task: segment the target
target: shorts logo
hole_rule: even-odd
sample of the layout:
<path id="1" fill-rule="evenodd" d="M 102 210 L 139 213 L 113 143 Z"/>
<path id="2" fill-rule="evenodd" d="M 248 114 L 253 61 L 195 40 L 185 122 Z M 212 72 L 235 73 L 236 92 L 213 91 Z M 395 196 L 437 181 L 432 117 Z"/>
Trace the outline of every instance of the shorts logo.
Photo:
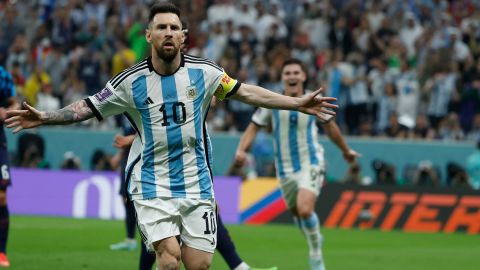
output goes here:
<path id="1" fill-rule="evenodd" d="M 197 91 L 195 86 L 188 86 L 186 89 L 186 94 L 188 99 L 190 100 L 194 100 L 197 96 Z"/>
<path id="2" fill-rule="evenodd" d="M 113 95 L 113 93 L 110 89 L 106 88 L 103 89 L 94 95 L 96 99 L 100 102 L 102 102 L 106 100 L 106 99 L 112 95 Z"/>

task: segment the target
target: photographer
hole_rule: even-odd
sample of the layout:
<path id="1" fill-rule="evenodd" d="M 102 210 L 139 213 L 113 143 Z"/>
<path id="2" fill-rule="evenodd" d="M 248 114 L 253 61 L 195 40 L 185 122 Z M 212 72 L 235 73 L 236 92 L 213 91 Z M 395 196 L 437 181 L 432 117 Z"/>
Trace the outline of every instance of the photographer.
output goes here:
<path id="1" fill-rule="evenodd" d="M 396 180 L 395 175 L 396 175 L 394 166 L 381 160 L 377 160 L 372 161 L 372 166 L 375 173 L 376 179 L 376 183 L 382 185 L 394 185 L 396 184 Z"/>
<path id="2" fill-rule="evenodd" d="M 439 181 L 439 177 L 438 173 L 431 162 L 431 161 L 427 160 L 424 160 L 419 163 L 417 172 L 416 173 L 414 179 L 414 184 L 417 186 L 422 186 L 435 187 L 440 185 Z"/>

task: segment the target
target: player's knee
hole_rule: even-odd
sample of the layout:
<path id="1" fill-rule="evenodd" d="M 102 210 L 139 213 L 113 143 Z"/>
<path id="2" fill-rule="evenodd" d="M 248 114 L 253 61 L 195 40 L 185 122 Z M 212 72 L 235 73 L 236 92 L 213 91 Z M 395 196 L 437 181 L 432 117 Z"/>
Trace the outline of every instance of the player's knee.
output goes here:
<path id="1" fill-rule="evenodd" d="M 157 260 L 157 262 L 159 269 L 173 270 L 177 270 L 180 269 L 180 254 L 170 254 L 167 252 L 162 252 L 164 253 L 158 255 Z"/>
<path id="2" fill-rule="evenodd" d="M 211 264 L 211 260 L 206 258 L 204 259 L 198 260 L 193 264 L 195 265 L 189 265 L 188 269 L 191 270 L 207 270 L 209 269 Z"/>
<path id="3" fill-rule="evenodd" d="M 157 249 L 157 263 L 159 267 L 159 269 L 162 269 L 175 270 L 180 268 L 180 260 L 181 256 L 179 248 L 178 250 L 173 248 L 170 249 L 166 248 L 166 249 L 159 251 Z"/>
<path id="4" fill-rule="evenodd" d="M 313 207 L 309 206 L 311 205 L 303 204 L 305 205 L 298 205 L 297 208 L 297 214 L 300 218 L 305 219 L 309 217 L 310 217 L 313 212 Z"/>

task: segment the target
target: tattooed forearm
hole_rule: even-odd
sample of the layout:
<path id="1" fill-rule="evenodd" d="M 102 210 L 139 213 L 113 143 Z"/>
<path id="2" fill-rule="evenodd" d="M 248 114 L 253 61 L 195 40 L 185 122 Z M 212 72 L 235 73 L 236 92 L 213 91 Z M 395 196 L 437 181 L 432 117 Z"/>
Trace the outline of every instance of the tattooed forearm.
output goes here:
<path id="1" fill-rule="evenodd" d="M 44 120 L 46 124 L 56 125 L 61 124 L 69 124 L 86 120 L 92 118 L 94 115 L 92 111 L 88 106 L 85 100 L 80 100 L 69 105 L 59 110 L 51 112 L 46 112 Z"/>

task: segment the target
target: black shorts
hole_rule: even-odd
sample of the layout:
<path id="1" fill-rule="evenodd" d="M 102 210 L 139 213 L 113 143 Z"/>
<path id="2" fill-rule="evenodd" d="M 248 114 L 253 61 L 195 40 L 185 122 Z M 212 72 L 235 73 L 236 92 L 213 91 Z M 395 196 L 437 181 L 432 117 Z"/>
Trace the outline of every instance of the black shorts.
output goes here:
<path id="1" fill-rule="evenodd" d="M 9 161 L 9 157 L 7 149 L 3 147 L 0 147 L 0 190 L 6 190 L 7 187 L 11 185 L 10 168 Z"/>

